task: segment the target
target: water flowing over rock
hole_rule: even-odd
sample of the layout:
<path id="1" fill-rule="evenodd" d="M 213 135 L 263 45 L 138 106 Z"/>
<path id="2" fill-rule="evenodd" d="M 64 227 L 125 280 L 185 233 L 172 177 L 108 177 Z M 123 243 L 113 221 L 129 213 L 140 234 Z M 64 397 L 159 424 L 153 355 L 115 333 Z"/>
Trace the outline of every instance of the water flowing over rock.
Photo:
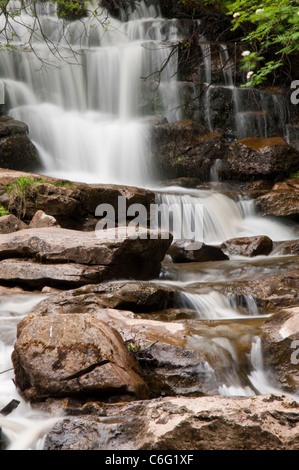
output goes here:
<path id="1" fill-rule="evenodd" d="M 298 449 L 298 377 L 297 368 L 298 292 L 298 174 L 298 106 L 290 106 L 290 91 L 280 87 L 245 88 L 246 71 L 241 69 L 244 31 L 231 31 L 232 21 L 218 6 L 201 2 L 165 0 L 104 0 L 99 3 L 35 1 L 33 18 L 30 4 L 10 2 L 12 27 L 11 53 L 5 35 L 1 35 L 0 92 L 5 91 L 5 111 L 9 117 L 0 119 L 0 151 L 7 138 L 10 157 L 13 141 L 22 136 L 25 154 L 32 143 L 40 160 L 27 171 L 19 148 L 15 147 L 14 169 L 0 168 L 0 194 L 1 214 L 9 210 L 27 229 L 0 235 L 0 364 L 0 411 L 16 397 L 21 405 L 8 416 L 0 416 L 0 446 L 10 449 L 97 449 L 106 450 L 249 449 Z M 103 237 L 97 237 L 96 228 L 104 222 L 115 222 L 116 230 L 108 229 Z M 137 238 L 134 222 L 141 205 L 147 216 L 142 217 Z M 240 243 L 237 254 L 229 253 L 231 242 Z M 155 203 L 162 203 L 156 214 L 150 211 Z M 7 17 L 1 14 L 0 23 L 5 29 Z M 25 47 L 29 32 L 32 52 Z M 13 126 L 15 134 L 4 134 Z"/>
<path id="2" fill-rule="evenodd" d="M 153 159 L 162 178 L 194 177 L 204 181 L 209 179 L 211 169 L 216 160 L 223 158 L 224 150 L 224 144 L 221 139 L 221 135 L 216 133 L 212 133 L 205 127 L 195 122 L 188 120 L 178 122 L 159 124 L 154 126 L 152 134 L 153 143 L 152 147 Z"/>

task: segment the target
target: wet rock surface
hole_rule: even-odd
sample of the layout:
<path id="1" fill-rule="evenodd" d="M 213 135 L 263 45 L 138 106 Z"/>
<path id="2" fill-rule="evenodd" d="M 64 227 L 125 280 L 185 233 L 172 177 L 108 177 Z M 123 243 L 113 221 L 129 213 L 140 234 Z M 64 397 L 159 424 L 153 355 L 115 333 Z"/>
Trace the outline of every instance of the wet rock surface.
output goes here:
<path id="1" fill-rule="evenodd" d="M 216 261 L 227 260 L 228 256 L 224 254 L 221 248 L 207 245 L 203 243 L 190 240 L 180 240 L 174 242 L 169 248 L 167 253 L 172 259 L 175 263 L 192 262 L 197 262 Z"/>
<path id="2" fill-rule="evenodd" d="M 289 145 L 281 137 L 268 138 L 270 139 L 254 138 L 249 138 L 235 142 L 228 147 L 227 152 L 222 160 L 221 173 L 222 177 L 228 179 L 248 180 L 265 178 L 273 181 L 279 179 L 284 179 L 288 177 L 291 172 L 298 171 L 299 167 L 299 152 Z"/>
<path id="3" fill-rule="evenodd" d="M 263 255 L 269 255 L 272 250 L 273 244 L 272 240 L 266 236 L 259 236 L 255 237 L 244 237 L 233 239 L 228 240 L 221 245 L 221 249 L 230 254 L 231 255 L 250 256 L 248 257 Z"/>

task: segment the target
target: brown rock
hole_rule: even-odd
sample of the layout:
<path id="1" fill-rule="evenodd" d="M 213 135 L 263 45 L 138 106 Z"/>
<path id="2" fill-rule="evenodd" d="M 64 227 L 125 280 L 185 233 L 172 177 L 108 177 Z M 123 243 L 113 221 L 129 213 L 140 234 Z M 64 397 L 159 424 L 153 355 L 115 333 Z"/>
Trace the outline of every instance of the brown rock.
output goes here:
<path id="1" fill-rule="evenodd" d="M 99 309 L 108 308 L 112 309 L 129 310 L 136 313 L 143 313 L 154 312 L 158 310 L 173 306 L 175 302 L 176 292 L 175 288 L 159 285 L 155 283 L 139 281 L 120 281 L 111 283 L 108 282 L 95 285 L 89 285 L 65 292 L 42 302 L 37 311 L 41 314 L 45 313 L 49 314 L 64 313 L 90 313 L 95 312 Z"/>
<path id="2" fill-rule="evenodd" d="M 228 146 L 226 156 L 222 159 L 221 174 L 223 178 L 243 180 L 262 179 L 266 179 L 270 180 L 281 179 L 288 177 L 290 173 L 299 170 L 299 152 L 289 145 L 280 136 L 267 139 L 255 138 L 248 138 L 234 143 Z"/>
<path id="3" fill-rule="evenodd" d="M 192 241 L 194 240 L 180 240 L 173 243 L 168 250 L 167 254 L 171 256 L 172 260 L 176 263 L 192 262 L 196 262 L 217 261 L 230 259 L 223 252 L 219 247 L 207 245 L 203 243 Z"/>
<path id="4" fill-rule="evenodd" d="M 221 249 L 227 252 L 231 255 L 247 256 L 250 257 L 262 255 L 268 255 L 272 250 L 273 245 L 272 241 L 269 237 L 265 236 L 254 236 L 252 237 L 244 237 L 231 239 L 226 241 L 221 245 Z"/>
<path id="5" fill-rule="evenodd" d="M 0 232 L 1 234 L 5 234 L 12 233 L 18 231 L 23 230 L 28 228 L 27 224 L 26 224 L 12 214 L 11 214 L 4 216 L 0 217 Z"/>
<path id="6" fill-rule="evenodd" d="M 41 228 L 48 227 L 59 226 L 55 218 L 52 216 L 47 215 L 44 211 L 40 210 L 36 212 L 29 225 L 29 228 Z"/>
<path id="7" fill-rule="evenodd" d="M 22 284 L 35 285 L 42 279 L 41 286 L 59 287 L 59 283 L 70 283 L 73 287 L 93 282 L 97 283 L 107 279 L 133 278 L 140 279 L 156 278 L 159 274 L 162 261 L 171 242 L 171 234 L 166 234 L 169 238 L 162 238 L 160 232 L 143 229 L 139 231 L 140 238 L 136 238 L 135 227 L 121 227 L 115 230 L 109 229 L 98 238 L 96 232 L 81 232 L 53 227 L 37 229 L 30 229 L 12 234 L 6 234 L 1 237 L 0 244 L 0 258 L 2 262 L 2 269 L 0 273 L 0 282 L 17 282 L 18 278 Z M 11 258 L 28 258 L 30 262 L 11 260 Z M 73 275 L 70 264 L 75 265 Z M 26 273 L 26 263 L 29 267 Z"/>
<path id="8" fill-rule="evenodd" d="M 94 449 L 116 451 L 132 449 L 153 451 L 172 450 L 177 454 L 177 448 L 182 451 L 203 450 L 298 450 L 299 433 L 297 423 L 299 418 L 298 405 L 291 399 L 283 396 L 263 395 L 254 397 L 230 398 L 222 396 L 189 398 L 184 397 L 168 398 L 114 405 L 113 409 L 106 406 L 102 413 L 106 413 L 106 418 L 97 415 L 86 417 L 68 417 L 58 422 L 46 437 L 44 450 L 85 450 Z M 99 438 L 98 429 L 100 429 L 101 439 Z"/>
<path id="9" fill-rule="evenodd" d="M 261 196 L 256 199 L 256 208 L 258 213 L 263 216 L 270 215 L 286 217 L 299 217 L 299 195 L 298 184 L 298 180 L 293 181 L 293 185 L 289 182 L 281 183 L 274 185 L 271 191 Z"/>
<path id="10" fill-rule="evenodd" d="M 55 397 L 83 395 L 105 398 L 115 395 L 128 395 L 137 398 L 146 398 L 148 394 L 147 387 L 138 374 L 139 370 L 138 366 L 125 347 L 118 332 L 110 327 L 105 323 L 88 314 L 82 315 L 78 314 L 68 315 L 62 315 L 43 317 L 35 315 L 29 315 L 19 323 L 17 337 L 12 358 L 15 371 L 16 386 L 29 400 L 38 400 L 48 397 Z"/>

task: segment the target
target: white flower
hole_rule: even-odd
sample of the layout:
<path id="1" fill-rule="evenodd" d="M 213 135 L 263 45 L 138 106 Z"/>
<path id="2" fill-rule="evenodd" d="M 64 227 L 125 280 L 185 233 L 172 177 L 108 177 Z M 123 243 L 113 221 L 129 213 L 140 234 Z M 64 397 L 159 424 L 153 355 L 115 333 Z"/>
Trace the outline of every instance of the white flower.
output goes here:
<path id="1" fill-rule="evenodd" d="M 255 13 L 257 14 L 264 11 L 264 9 L 257 9 Z"/>
<path id="2" fill-rule="evenodd" d="M 250 51 L 246 50 L 248 51 L 243 51 L 241 55 L 244 57 L 246 57 L 250 55 Z"/>
<path id="3" fill-rule="evenodd" d="M 236 12 L 238 13 L 234 13 L 233 18 L 238 18 L 240 15 L 240 13 Z M 299 15 L 299 12 L 298 13 Z"/>
<path id="4" fill-rule="evenodd" d="M 250 79 L 252 76 L 254 72 L 250 71 L 251 72 L 248 72 L 246 77 L 248 81 L 249 79 L 250 81 Z"/>
<path id="5" fill-rule="evenodd" d="M 299 15 L 299 11 L 298 10 L 297 15 Z"/>

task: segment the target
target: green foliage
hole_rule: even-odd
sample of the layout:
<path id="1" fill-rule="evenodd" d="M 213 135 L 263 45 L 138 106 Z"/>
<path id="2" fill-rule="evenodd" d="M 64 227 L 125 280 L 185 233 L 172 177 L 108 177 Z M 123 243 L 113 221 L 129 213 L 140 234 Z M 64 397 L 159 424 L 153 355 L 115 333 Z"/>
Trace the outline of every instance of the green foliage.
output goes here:
<path id="1" fill-rule="evenodd" d="M 37 181 L 31 178 L 25 176 L 21 176 L 11 183 L 5 187 L 5 190 L 8 194 L 13 195 L 25 197 L 27 195 L 28 189 L 34 185 Z"/>
<path id="2" fill-rule="evenodd" d="M 5 216 L 9 214 L 9 211 L 6 209 L 1 205 L 0 206 L 0 217 Z"/>
<path id="3" fill-rule="evenodd" d="M 267 0 L 262 2 L 259 0 L 237 0 L 232 2 L 224 1 L 229 15 L 233 16 L 233 29 L 242 28 L 248 32 L 243 39 L 247 44 L 249 54 L 242 58 L 243 63 L 242 68 L 248 72 L 247 78 L 248 80 L 247 86 L 251 86 L 258 85 L 266 81 L 270 75 L 275 76 L 275 71 L 284 64 L 286 56 L 299 52 L 299 4 L 297 0 Z M 272 55 L 270 60 L 265 59 L 270 51 Z"/>

